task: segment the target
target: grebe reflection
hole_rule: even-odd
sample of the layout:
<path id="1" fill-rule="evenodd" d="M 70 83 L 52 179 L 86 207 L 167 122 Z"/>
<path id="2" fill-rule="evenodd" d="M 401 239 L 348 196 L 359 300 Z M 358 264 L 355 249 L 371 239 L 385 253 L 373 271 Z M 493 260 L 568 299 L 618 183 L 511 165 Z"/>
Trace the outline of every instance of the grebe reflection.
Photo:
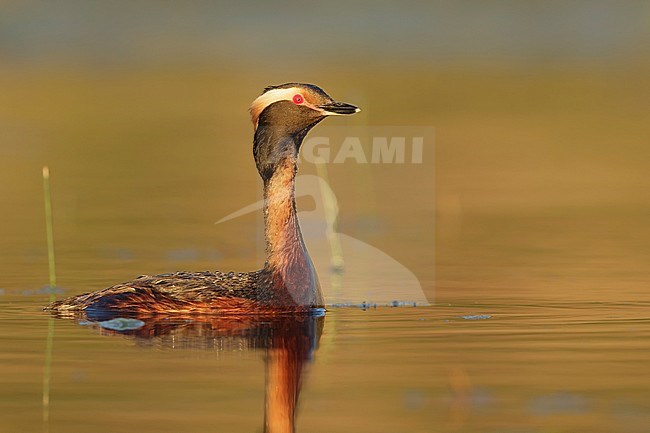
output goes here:
<path id="1" fill-rule="evenodd" d="M 139 346 L 157 349 L 190 350 L 216 350 L 224 352 L 247 350 L 264 350 L 266 372 L 264 426 L 264 433 L 288 433 L 295 432 L 296 409 L 304 375 L 305 366 L 317 348 L 324 324 L 325 316 L 323 311 L 308 314 L 219 316 L 211 315 L 166 316 L 154 315 L 109 316 L 104 311 L 101 316 L 84 315 L 77 318 L 80 324 L 91 327 L 102 335 L 122 336 L 132 340 Z"/>

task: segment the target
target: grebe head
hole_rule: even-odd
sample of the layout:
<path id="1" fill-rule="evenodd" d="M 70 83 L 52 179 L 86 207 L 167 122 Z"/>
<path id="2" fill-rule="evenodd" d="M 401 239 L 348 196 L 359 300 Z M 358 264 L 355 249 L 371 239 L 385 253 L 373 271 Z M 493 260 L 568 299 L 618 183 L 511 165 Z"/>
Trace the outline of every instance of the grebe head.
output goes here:
<path id="1" fill-rule="evenodd" d="M 277 163 L 285 157 L 290 156 L 295 156 L 303 139 L 310 129 L 326 117 L 333 115 L 349 115 L 361 111 L 355 105 L 335 101 L 320 88 L 312 84 L 292 83 L 287 83 L 282 85 L 266 87 L 261 95 L 252 102 L 250 109 L 251 119 L 255 128 L 254 153 L 257 166 L 261 176 L 266 179 L 271 175 Z"/>

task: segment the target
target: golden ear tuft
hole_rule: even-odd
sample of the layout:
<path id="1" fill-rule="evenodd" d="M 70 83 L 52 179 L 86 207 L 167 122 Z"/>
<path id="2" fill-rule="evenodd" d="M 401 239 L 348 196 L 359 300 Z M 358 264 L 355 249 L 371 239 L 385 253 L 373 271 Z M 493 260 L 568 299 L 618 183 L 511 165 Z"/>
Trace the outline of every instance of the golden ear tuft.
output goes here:
<path id="1" fill-rule="evenodd" d="M 265 92 L 253 101 L 249 109 L 251 120 L 256 130 L 259 118 L 259 117 L 266 107 L 276 102 L 286 100 L 291 101 L 294 95 L 301 92 L 301 89 L 294 87 L 288 88 L 271 88 Z"/>

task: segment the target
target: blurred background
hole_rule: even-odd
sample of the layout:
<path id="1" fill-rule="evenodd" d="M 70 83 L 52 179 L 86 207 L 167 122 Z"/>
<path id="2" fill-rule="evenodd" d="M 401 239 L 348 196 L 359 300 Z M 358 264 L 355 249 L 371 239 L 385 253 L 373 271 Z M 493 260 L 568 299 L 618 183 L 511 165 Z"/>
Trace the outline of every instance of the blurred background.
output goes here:
<path id="1" fill-rule="evenodd" d="M 252 270 L 263 264 L 260 215 L 253 213 L 215 225 L 216 221 L 260 199 L 261 183 L 253 162 L 248 104 L 268 85 L 294 81 L 317 83 L 335 98 L 363 108 L 355 117 L 326 119 L 312 134 L 352 131 L 433 131 L 424 142 L 422 164 L 327 164 L 329 183 L 338 201 L 340 238 L 363 243 L 411 271 L 434 308 L 331 309 L 300 403 L 300 431 L 398 432 L 405 431 L 648 432 L 648 309 L 650 297 L 650 3 L 646 1 L 345 1 L 307 2 L 131 1 L 0 1 L 0 319 L 2 326 L 0 431 L 122 431 L 262 431 L 265 379 L 262 352 L 165 350 L 156 345 L 91 333 L 86 326 L 50 318 L 40 310 L 48 301 L 48 268 L 41 169 L 50 166 L 59 297 L 94 290 L 141 275 L 180 270 Z M 389 285 L 399 300 L 407 278 L 388 278 L 346 255 L 346 275 L 356 271 L 364 283 Z M 313 196 L 299 199 L 300 211 L 319 209 Z M 300 163 L 301 174 L 319 174 L 312 163 Z M 172 341 L 183 347 L 179 333 Z"/>
<path id="2" fill-rule="evenodd" d="M 302 2 L 261 3 L 116 1 L 0 2 L 0 289 L 29 291 L 46 284 L 47 265 L 40 172 L 43 165 L 51 166 L 59 285 L 75 293 L 139 275 L 181 269 L 251 269 L 261 264 L 258 216 L 253 214 L 215 227 L 213 222 L 259 199 L 260 183 L 251 156 L 252 130 L 246 108 L 266 85 L 294 81 L 317 83 L 337 99 L 361 105 L 363 111 L 350 119 L 327 120 L 336 126 L 407 126 L 435 128 L 435 143 L 426 143 L 423 167 L 372 167 L 351 163 L 330 166 L 330 180 L 339 202 L 340 231 L 381 249 L 416 273 L 427 296 L 441 302 L 463 299 L 574 299 L 605 300 L 646 297 L 650 254 L 650 73 L 650 4 L 645 1 L 587 1 L 565 2 L 475 1 L 435 2 L 329 1 L 307 6 Z M 306 163 L 302 172 L 314 172 Z"/>

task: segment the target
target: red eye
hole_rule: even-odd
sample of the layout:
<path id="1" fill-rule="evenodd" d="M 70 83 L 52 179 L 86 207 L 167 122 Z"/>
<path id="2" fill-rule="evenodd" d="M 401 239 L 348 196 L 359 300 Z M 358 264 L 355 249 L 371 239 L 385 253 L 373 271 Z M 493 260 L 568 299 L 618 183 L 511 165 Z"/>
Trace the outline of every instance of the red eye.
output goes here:
<path id="1" fill-rule="evenodd" d="M 302 104 L 304 101 L 303 97 L 299 94 L 296 94 L 293 98 L 293 102 L 296 104 Z"/>

